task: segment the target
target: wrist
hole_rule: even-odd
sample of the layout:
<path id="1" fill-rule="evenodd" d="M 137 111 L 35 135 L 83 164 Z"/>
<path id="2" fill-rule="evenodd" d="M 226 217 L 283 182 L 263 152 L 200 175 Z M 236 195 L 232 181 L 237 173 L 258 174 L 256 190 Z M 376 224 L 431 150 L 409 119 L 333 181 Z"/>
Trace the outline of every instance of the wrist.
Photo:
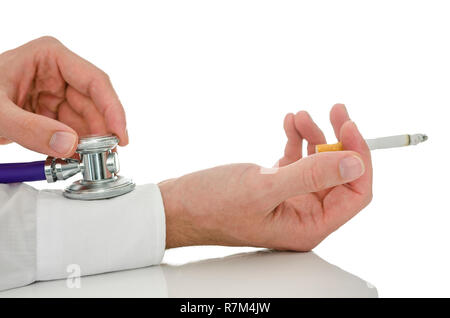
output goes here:
<path id="1" fill-rule="evenodd" d="M 202 241 L 198 231 L 189 216 L 189 214 L 184 205 L 182 195 L 179 188 L 179 179 L 175 178 L 164 181 L 158 184 L 163 200 L 166 224 L 166 249 L 202 244 Z"/>

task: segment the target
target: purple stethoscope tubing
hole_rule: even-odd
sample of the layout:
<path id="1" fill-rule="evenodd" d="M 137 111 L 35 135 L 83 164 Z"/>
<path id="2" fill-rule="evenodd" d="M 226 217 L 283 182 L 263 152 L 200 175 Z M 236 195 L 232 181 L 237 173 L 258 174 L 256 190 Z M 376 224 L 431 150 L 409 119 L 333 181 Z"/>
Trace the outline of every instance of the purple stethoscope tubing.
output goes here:
<path id="1" fill-rule="evenodd" d="M 46 180 L 45 171 L 45 161 L 34 161 L 36 162 L 18 163 L 10 163 L 0 164 L 0 183 L 11 183 L 33 181 Z"/>

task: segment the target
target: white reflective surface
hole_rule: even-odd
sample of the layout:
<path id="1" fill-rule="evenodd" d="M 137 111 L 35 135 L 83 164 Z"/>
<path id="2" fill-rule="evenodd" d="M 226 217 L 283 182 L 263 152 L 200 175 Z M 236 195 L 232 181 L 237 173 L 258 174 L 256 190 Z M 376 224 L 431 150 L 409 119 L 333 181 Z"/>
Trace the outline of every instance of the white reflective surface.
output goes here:
<path id="1" fill-rule="evenodd" d="M 139 269 L 86 277 L 81 277 L 79 288 L 69 288 L 77 285 L 75 280 L 62 280 L 37 283 L 24 287 L 1 292 L 0 297 L 378 297 L 377 289 L 365 281 L 325 261 L 312 252 L 305 253 L 278 252 L 262 250 L 254 252 L 236 254 L 226 257 L 203 260 L 180 265 L 167 264 Z"/>

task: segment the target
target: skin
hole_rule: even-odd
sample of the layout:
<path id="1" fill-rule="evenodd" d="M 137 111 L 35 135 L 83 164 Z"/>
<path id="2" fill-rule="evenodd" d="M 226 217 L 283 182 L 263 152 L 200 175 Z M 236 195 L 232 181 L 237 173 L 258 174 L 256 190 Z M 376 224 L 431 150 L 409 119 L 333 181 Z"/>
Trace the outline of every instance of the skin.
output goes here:
<path id="1" fill-rule="evenodd" d="M 337 104 L 331 109 L 330 118 L 336 136 L 343 144 L 345 151 L 314 154 L 316 144 L 326 143 L 324 134 L 304 110 L 296 114 L 288 114 L 283 124 L 288 139 L 284 155 L 279 161 L 279 168 L 270 173 L 261 173 L 261 167 L 253 164 L 233 164 L 205 170 L 160 183 L 160 187 L 166 211 L 166 248 L 194 245 L 256 246 L 282 250 L 309 251 L 319 244 L 322 240 L 350 219 L 370 203 L 372 196 L 372 169 L 370 151 L 354 123 L 350 121 L 345 105 Z M 342 177 L 338 168 L 340 160 L 350 156 L 357 156 L 363 161 L 365 169 L 361 175 L 349 180 Z M 305 139 L 308 143 L 308 157 L 302 157 L 302 143 Z"/>
<path id="2" fill-rule="evenodd" d="M 336 103 L 331 110 L 330 119 L 337 138 L 343 145 L 345 151 L 315 154 L 315 145 L 326 143 L 324 134 L 305 111 L 286 115 L 284 124 L 287 140 L 284 154 L 274 169 L 266 169 L 254 164 L 234 164 L 212 168 L 165 181 L 159 184 L 164 203 L 166 219 L 166 248 L 197 245 L 256 246 L 284 250 L 309 251 L 334 231 L 364 208 L 372 199 L 372 168 L 370 152 L 355 124 L 351 121 L 344 105 Z M 45 37 L 30 42 L 20 47 L 0 55 L 0 143 L 16 142 L 29 149 L 56 157 L 71 157 L 74 153 L 77 142 L 65 153 L 56 153 L 49 145 L 54 132 L 66 132 L 81 136 L 91 134 L 115 133 L 119 138 L 121 147 L 127 145 L 128 137 L 124 110 L 106 74 L 92 64 L 73 53 L 54 38 Z M 351 158 L 352 165 L 358 172 L 350 175 L 341 167 Z M 308 142 L 308 156 L 302 155 L 302 144 Z"/>
<path id="3" fill-rule="evenodd" d="M 78 137 L 86 135 L 112 133 L 119 137 L 121 146 L 128 145 L 128 135 L 126 129 L 125 112 L 107 74 L 92 64 L 73 53 L 53 37 L 43 37 L 27 43 L 15 49 L 1 53 L 0 59 L 0 144 L 16 142 L 29 149 L 55 157 L 69 157 L 73 155 L 76 149 Z M 55 152 L 49 145 L 54 132 L 66 132 L 74 134 L 76 137 L 71 148 L 64 153 Z"/>

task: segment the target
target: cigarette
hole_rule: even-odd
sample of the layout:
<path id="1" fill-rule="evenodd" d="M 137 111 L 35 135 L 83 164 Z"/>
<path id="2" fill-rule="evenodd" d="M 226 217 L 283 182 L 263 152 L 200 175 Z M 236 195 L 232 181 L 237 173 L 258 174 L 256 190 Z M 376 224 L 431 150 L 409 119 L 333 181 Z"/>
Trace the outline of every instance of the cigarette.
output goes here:
<path id="1" fill-rule="evenodd" d="M 370 150 L 382 149 L 402 147 L 406 146 L 415 145 L 424 142 L 428 139 L 427 135 L 421 134 L 414 134 L 412 135 L 407 134 L 401 135 L 391 136 L 365 140 Z M 339 151 L 344 150 L 341 142 L 334 144 L 324 144 L 316 145 L 316 153 L 331 151 Z"/>

